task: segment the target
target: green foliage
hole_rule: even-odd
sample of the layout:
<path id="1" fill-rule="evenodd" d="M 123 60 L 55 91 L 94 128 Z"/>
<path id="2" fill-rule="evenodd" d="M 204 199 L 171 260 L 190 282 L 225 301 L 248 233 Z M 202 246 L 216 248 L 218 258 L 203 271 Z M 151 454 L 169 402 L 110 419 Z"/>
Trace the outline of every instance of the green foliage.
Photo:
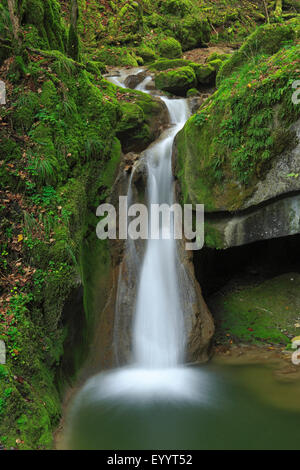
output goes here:
<path id="1" fill-rule="evenodd" d="M 12 113 L 13 122 L 15 127 L 16 131 L 21 133 L 29 130 L 34 122 L 35 116 L 39 108 L 39 99 L 36 93 L 30 91 L 30 92 L 21 95 L 19 99 L 16 101 L 14 109 Z"/>
<path id="2" fill-rule="evenodd" d="M 52 159 L 44 155 L 31 154 L 28 159 L 28 165 L 26 168 L 31 175 L 36 179 L 38 185 L 56 183 L 55 164 Z"/>

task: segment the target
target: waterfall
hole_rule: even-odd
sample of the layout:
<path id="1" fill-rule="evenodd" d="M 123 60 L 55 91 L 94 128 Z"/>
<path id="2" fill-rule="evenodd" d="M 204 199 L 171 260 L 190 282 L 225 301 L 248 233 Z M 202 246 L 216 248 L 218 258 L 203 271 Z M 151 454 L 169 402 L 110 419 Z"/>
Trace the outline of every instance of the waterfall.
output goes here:
<path id="1" fill-rule="evenodd" d="M 171 228 L 164 227 L 164 239 L 161 238 L 162 226 L 158 228 L 157 239 L 148 238 L 144 258 L 141 262 L 135 251 L 135 242 L 129 239 L 126 245 L 127 263 L 130 267 L 129 271 L 135 276 L 139 276 L 132 334 L 133 360 L 135 367 L 146 368 L 152 368 L 174 367 L 184 361 L 185 333 L 184 316 L 180 300 L 178 281 L 176 245 L 171 224 Z M 169 113 L 170 128 L 163 132 L 159 140 L 150 146 L 143 154 L 143 159 L 146 163 L 148 176 L 146 189 L 148 206 L 148 212 L 151 213 L 151 204 L 164 204 L 171 206 L 174 202 L 172 167 L 172 149 L 175 136 L 183 127 L 189 116 L 189 108 L 185 99 L 169 99 L 161 95 L 159 98 L 165 103 Z M 120 316 L 119 307 L 122 302 L 124 293 L 124 288 L 120 275 L 116 312 L 116 330 L 125 330 L 119 327 L 123 320 Z M 148 94 L 148 84 L 153 79 L 148 75 L 135 89 Z M 126 74 L 121 77 L 109 76 L 109 80 L 122 86 L 126 78 Z M 128 204 L 132 202 L 132 177 L 130 178 L 128 193 Z M 121 338 L 115 334 L 116 352 Z M 149 222 L 149 234 L 151 231 L 151 216 Z"/>
<path id="2" fill-rule="evenodd" d="M 171 232 L 167 235 L 169 239 L 153 239 L 149 238 L 140 275 L 133 333 L 133 350 L 135 364 L 141 367 L 159 368 L 164 367 L 174 367 L 183 361 L 184 356 L 185 338 L 184 317 L 180 302 L 178 280 L 176 265 L 176 243 L 171 225 Z M 187 103 L 185 99 L 169 99 L 162 97 L 169 111 L 171 128 L 164 132 L 159 141 L 153 145 L 145 152 L 148 172 L 148 181 L 147 188 L 149 209 L 152 204 L 160 204 L 165 203 L 169 205 L 174 204 L 172 166 L 171 162 L 173 141 L 176 135 L 184 125 L 189 115 Z M 138 87 L 144 91 L 142 84 Z"/>
<path id="3" fill-rule="evenodd" d="M 173 226 L 166 228 L 161 223 L 158 229 L 165 237 L 149 237 L 143 250 L 137 250 L 136 241 L 128 239 L 125 248 L 126 267 L 123 278 L 120 270 L 115 316 L 115 332 L 114 341 L 118 360 L 118 344 L 121 344 L 128 332 L 128 317 L 133 319 L 131 330 L 132 355 L 126 366 L 96 375 L 88 380 L 75 399 L 72 411 L 74 417 L 81 410 L 95 402 L 134 403 L 154 402 L 158 400 L 175 401 L 192 401 L 207 400 L 209 393 L 203 379 L 205 373 L 184 365 L 184 358 L 186 342 L 184 307 L 187 312 L 190 305 L 196 302 L 194 288 L 181 263 L 177 251 L 177 243 L 173 235 Z M 169 128 L 162 133 L 159 139 L 144 151 L 137 165 L 147 165 L 147 186 L 146 191 L 148 207 L 148 213 L 152 203 L 173 205 L 174 201 L 174 182 L 172 172 L 172 149 L 175 136 L 181 130 L 190 115 L 186 99 L 172 99 L 157 95 L 166 105 L 169 112 L 170 122 Z M 129 203 L 133 202 L 133 189 L 136 167 L 134 167 L 129 181 L 128 196 Z M 149 93 L 147 86 L 152 78 L 148 75 L 135 89 Z M 117 80 L 123 86 L 127 74 L 123 74 Z M 110 76 L 109 80 L 115 84 L 116 76 Z M 130 310 L 129 303 L 134 312 L 124 310 L 124 305 Z M 132 292 L 132 285 L 136 286 L 137 292 Z M 149 222 L 151 231 L 151 215 Z"/>

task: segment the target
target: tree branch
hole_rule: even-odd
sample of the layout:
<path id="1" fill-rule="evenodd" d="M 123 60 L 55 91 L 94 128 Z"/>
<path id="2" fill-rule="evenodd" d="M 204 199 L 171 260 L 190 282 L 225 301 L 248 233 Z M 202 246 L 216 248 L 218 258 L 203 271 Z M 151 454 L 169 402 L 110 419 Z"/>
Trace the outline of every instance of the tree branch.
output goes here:
<path id="1" fill-rule="evenodd" d="M 261 0 L 263 1 L 263 3 L 265 11 L 265 16 L 268 24 L 270 22 L 268 10 L 267 4 L 265 0 Z"/>

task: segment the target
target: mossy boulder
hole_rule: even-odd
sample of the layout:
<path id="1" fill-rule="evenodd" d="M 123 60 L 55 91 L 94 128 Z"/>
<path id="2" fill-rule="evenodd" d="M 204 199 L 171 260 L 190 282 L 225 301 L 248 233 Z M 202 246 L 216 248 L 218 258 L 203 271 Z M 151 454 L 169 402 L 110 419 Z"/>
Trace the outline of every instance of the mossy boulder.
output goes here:
<path id="1" fill-rule="evenodd" d="M 144 63 L 148 63 L 152 62 L 157 58 L 157 54 L 155 50 L 150 47 L 146 45 L 141 45 L 136 51 L 137 56 L 141 57 L 143 59 Z"/>
<path id="2" fill-rule="evenodd" d="M 175 173 L 180 182 L 184 203 L 204 203 L 206 211 L 236 210 L 248 207 L 248 202 L 257 190 L 259 183 L 266 178 L 276 158 L 280 158 L 281 153 L 287 144 L 279 145 L 282 139 L 292 147 L 296 145 L 291 126 L 300 118 L 300 108 L 292 102 L 293 89 L 291 85 L 298 78 L 300 45 L 295 44 L 287 48 L 283 48 L 271 57 L 257 56 L 233 73 L 231 77 L 223 81 L 218 89 L 200 108 L 196 115 L 190 118 L 176 138 Z M 264 194 L 274 193 L 265 187 L 253 201 L 256 205 L 263 200 Z M 271 188 L 277 188 L 273 181 Z M 287 176 L 281 176 L 287 181 Z"/>
<path id="3" fill-rule="evenodd" d="M 229 76 L 236 69 L 240 67 L 250 59 L 262 54 L 269 55 L 275 54 L 283 45 L 293 42 L 296 34 L 294 28 L 290 25 L 274 23 L 262 26 L 256 29 L 248 38 L 239 50 L 234 53 L 229 60 L 225 61 L 220 70 L 217 76 L 217 86 L 221 83 L 223 79 Z"/>
<path id="4" fill-rule="evenodd" d="M 131 101 L 121 101 L 121 105 L 122 117 L 117 127 L 117 135 L 121 142 L 123 152 L 138 151 L 142 151 L 154 140 L 159 136 L 161 129 L 168 122 L 168 114 L 164 103 L 160 100 L 138 91 L 129 89 L 125 91 L 129 94 L 126 99 Z"/>
<path id="5" fill-rule="evenodd" d="M 92 56 L 92 60 L 100 62 L 107 66 L 113 66 L 118 65 L 136 67 L 138 66 L 138 57 L 132 48 L 131 50 L 126 47 L 109 47 L 111 46 L 95 50 Z"/>
<path id="6" fill-rule="evenodd" d="M 174 34 L 177 40 L 180 41 L 182 48 L 184 51 L 195 48 L 205 46 L 209 42 L 210 38 L 210 27 L 206 19 L 199 18 L 193 14 L 186 16 L 176 24 Z"/>
<path id="7" fill-rule="evenodd" d="M 159 44 L 158 49 L 161 56 L 164 57 L 171 59 L 180 58 L 182 55 L 182 51 L 181 44 L 175 39 L 171 37 L 161 41 Z"/>
<path id="8" fill-rule="evenodd" d="M 199 96 L 199 92 L 196 88 L 192 88 L 188 90 L 186 94 L 187 99 L 188 97 Z"/>
<path id="9" fill-rule="evenodd" d="M 195 87 L 197 82 L 196 75 L 192 67 L 188 66 L 184 66 L 186 67 L 181 67 L 175 70 L 168 71 L 164 72 L 160 72 L 155 78 L 155 84 L 158 89 L 169 92 L 173 94 L 181 96 L 185 96 L 186 92 L 191 88 Z"/>
<path id="10" fill-rule="evenodd" d="M 159 59 L 153 63 L 148 66 L 148 69 L 152 71 L 162 71 L 170 69 L 173 69 L 184 66 L 190 65 L 193 63 L 189 60 L 185 59 Z"/>
<path id="11" fill-rule="evenodd" d="M 207 59 L 207 62 L 209 62 L 217 60 L 221 60 L 222 62 L 229 59 L 231 56 L 231 54 L 227 53 L 222 53 L 214 52 L 210 54 Z"/>
<path id="12" fill-rule="evenodd" d="M 216 60 L 211 60 L 209 63 L 209 65 L 215 70 L 216 74 L 220 69 L 223 63 L 224 62 L 220 59 L 214 59 Z"/>
<path id="13" fill-rule="evenodd" d="M 171 15 L 183 17 L 192 7 L 192 3 L 188 0 L 160 0 L 159 4 L 160 8 L 162 14 L 171 14 Z"/>
<path id="14" fill-rule="evenodd" d="M 195 73 L 198 85 L 211 85 L 215 83 L 216 71 L 216 69 L 212 63 L 208 63 L 210 64 L 192 64 L 193 69 Z"/>

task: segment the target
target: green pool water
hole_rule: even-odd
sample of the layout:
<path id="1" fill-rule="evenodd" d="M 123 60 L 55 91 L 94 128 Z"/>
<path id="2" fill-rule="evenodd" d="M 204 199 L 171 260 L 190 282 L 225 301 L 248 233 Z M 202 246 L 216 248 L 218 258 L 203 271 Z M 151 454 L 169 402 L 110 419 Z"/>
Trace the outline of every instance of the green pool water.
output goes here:
<path id="1" fill-rule="evenodd" d="M 199 377 L 197 384 L 199 395 L 199 400 L 174 399 L 167 396 L 160 397 L 159 393 L 150 400 L 125 400 L 108 396 L 103 400 L 98 398 L 88 399 L 83 396 L 72 412 L 72 419 L 69 418 L 68 434 L 68 447 L 74 449 L 105 449 L 109 450 L 156 449 L 160 450 L 169 449 L 183 450 L 208 449 L 300 449 L 300 380 L 278 380 L 274 374 L 274 369 L 267 365 L 222 365 L 210 364 L 199 368 L 192 368 Z"/>

